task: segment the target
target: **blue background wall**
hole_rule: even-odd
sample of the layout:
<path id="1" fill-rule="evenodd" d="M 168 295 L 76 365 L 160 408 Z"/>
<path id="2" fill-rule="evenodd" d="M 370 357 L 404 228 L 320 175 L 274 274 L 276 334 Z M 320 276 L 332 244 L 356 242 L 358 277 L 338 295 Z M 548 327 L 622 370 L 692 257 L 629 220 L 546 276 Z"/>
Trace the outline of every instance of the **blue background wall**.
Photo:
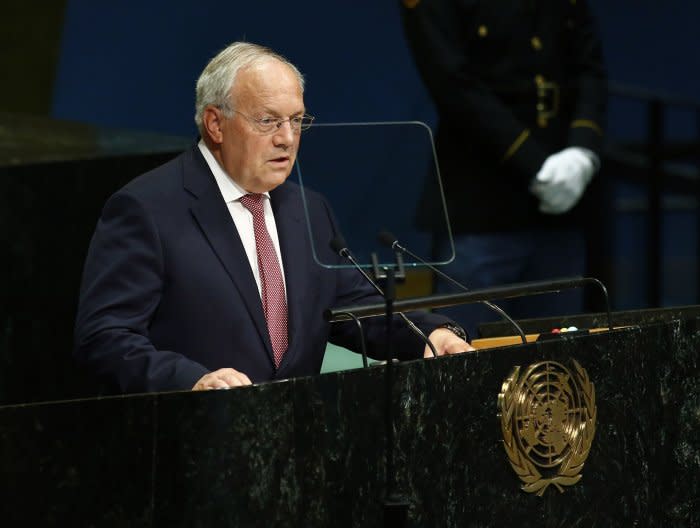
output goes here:
<path id="1" fill-rule="evenodd" d="M 196 134 L 192 119 L 195 81 L 207 61 L 230 42 L 243 39 L 270 46 L 281 52 L 298 65 L 307 78 L 306 102 L 310 111 L 322 122 L 430 117 L 429 102 L 416 75 L 399 26 L 398 3 L 367 0 L 352 2 L 313 2 L 292 3 L 275 0 L 260 3 L 167 1 L 105 3 L 76 0 L 68 3 L 53 108 L 53 117 L 79 120 L 98 124 L 188 135 Z"/>
<path id="2" fill-rule="evenodd" d="M 271 0 L 264 2 L 196 2 L 184 0 L 123 1 L 119 2 L 68 0 L 52 109 L 53 117 L 107 126 L 195 137 L 193 110 L 195 80 L 206 62 L 227 43 L 242 39 L 268 45 L 282 52 L 298 65 L 307 78 L 306 105 L 320 122 L 420 120 L 434 125 L 434 109 L 418 77 L 404 39 L 399 18 L 399 0 L 311 1 L 294 3 Z M 591 4 L 599 19 L 610 80 L 700 101 L 700 33 L 696 28 L 700 13 L 700 3 L 676 0 L 592 0 Z M 673 261 L 668 276 L 685 278 L 668 288 L 664 304 L 696 303 L 698 249 L 691 216 L 685 214 L 668 225 L 665 254 Z M 622 218 L 617 228 L 620 295 L 615 305 L 618 309 L 644 306 L 643 277 L 643 215 L 633 212 Z M 612 97 L 608 127 L 612 138 L 641 139 L 645 133 L 645 116 L 642 105 Z M 673 138 L 698 137 L 698 116 L 673 111 L 666 122 L 666 133 Z M 618 191 L 621 198 L 638 196 L 642 189 L 623 188 Z"/>
<path id="3" fill-rule="evenodd" d="M 285 2 L 278 0 L 262 2 L 196 2 L 184 0 L 116 1 L 69 0 L 66 10 L 59 67 L 54 91 L 53 116 L 104 125 L 186 135 L 196 133 L 192 121 L 195 79 L 209 58 L 231 41 L 243 39 L 268 45 L 287 55 L 305 74 L 308 80 L 307 107 L 325 122 L 397 119 L 418 119 L 433 123 L 433 108 L 418 78 L 404 40 L 399 21 L 399 1 L 382 0 Z M 611 79 L 700 100 L 700 35 L 697 29 L 700 6 L 688 0 L 592 0 L 592 6 L 598 17 Z M 616 114 L 610 131 L 633 134 L 640 127 L 627 127 Z"/>

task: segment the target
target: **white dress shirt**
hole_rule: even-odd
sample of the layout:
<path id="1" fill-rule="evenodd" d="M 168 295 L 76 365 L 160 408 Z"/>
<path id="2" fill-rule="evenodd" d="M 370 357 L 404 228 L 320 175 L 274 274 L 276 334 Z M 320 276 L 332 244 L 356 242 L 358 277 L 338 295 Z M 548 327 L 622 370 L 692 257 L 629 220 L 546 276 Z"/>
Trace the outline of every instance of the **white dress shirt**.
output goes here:
<path id="1" fill-rule="evenodd" d="M 253 217 L 249 210 L 240 203 L 240 198 L 248 193 L 228 176 L 204 142 L 200 139 L 198 146 L 215 178 L 217 184 L 233 220 L 245 250 L 261 296 L 262 290 L 260 275 L 257 258 L 257 252 L 254 234 Z M 284 270 L 276 225 L 270 201 L 270 194 L 266 192 L 263 200 L 266 226 L 272 240 L 277 255 L 281 270 L 286 294 L 286 281 L 284 277 Z"/>

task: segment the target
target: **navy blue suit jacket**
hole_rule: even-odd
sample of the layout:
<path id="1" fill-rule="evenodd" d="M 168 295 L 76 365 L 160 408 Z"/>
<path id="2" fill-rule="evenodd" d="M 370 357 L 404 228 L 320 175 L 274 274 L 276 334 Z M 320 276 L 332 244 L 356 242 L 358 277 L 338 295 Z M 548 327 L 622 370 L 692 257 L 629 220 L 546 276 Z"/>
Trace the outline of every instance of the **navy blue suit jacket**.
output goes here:
<path id="1" fill-rule="evenodd" d="M 197 146 L 171 161 L 131 182 L 108 199 L 90 245 L 83 274 L 75 337 L 75 357 L 120 392 L 188 390 L 207 372 L 228 366 L 247 374 L 255 382 L 319 373 L 327 340 L 355 350 L 357 346 L 356 330 L 348 323 L 330 325 L 322 319 L 324 309 L 339 305 L 382 301 L 354 269 L 335 270 L 321 267 L 313 260 L 310 236 L 323 262 L 338 261 L 328 243 L 339 234 L 330 209 L 321 195 L 306 191 L 312 234 L 308 230 L 299 186 L 288 181 L 270 193 L 283 258 L 289 310 L 289 347 L 278 370 L 275 366 L 260 297 L 243 245 L 213 176 Z M 422 357 L 423 344 L 397 319 L 396 339 L 399 358 Z M 383 317 L 365 323 L 370 354 L 382 358 L 384 330 Z M 448 320 L 438 315 L 416 314 L 413 321 L 427 333 Z"/>

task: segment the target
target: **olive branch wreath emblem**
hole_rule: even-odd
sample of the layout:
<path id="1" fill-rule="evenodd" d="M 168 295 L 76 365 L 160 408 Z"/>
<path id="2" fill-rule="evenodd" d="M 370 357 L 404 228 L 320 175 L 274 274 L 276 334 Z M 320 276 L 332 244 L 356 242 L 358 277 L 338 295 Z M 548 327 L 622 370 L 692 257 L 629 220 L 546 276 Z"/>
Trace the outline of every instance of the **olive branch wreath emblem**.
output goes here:
<path id="1" fill-rule="evenodd" d="M 520 377 L 521 368 L 517 365 L 503 383 L 498 399 L 500 420 L 504 447 L 511 466 L 523 483 L 522 490 L 542 496 L 549 486 L 553 485 L 561 492 L 565 491 L 564 487 L 576 484 L 582 478 L 581 471 L 590 451 L 595 432 L 597 411 L 594 386 L 584 368 L 576 360 L 572 360 L 574 374 L 562 364 L 552 361 L 540 362 L 529 366 Z"/>

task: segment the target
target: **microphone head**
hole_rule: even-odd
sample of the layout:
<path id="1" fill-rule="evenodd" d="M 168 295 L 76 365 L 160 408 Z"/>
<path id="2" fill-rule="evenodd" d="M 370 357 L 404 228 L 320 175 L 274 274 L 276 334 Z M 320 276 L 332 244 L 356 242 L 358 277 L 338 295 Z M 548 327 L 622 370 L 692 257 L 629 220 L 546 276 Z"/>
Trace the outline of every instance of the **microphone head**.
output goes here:
<path id="1" fill-rule="evenodd" d="M 347 249 L 347 244 L 342 235 L 338 235 L 332 239 L 329 244 L 331 249 L 336 253 L 342 256 L 342 251 Z"/>
<path id="2" fill-rule="evenodd" d="M 382 230 L 378 235 L 379 242 L 393 249 L 394 248 L 394 244 L 398 242 L 397 238 L 390 232 L 386 230 Z"/>

